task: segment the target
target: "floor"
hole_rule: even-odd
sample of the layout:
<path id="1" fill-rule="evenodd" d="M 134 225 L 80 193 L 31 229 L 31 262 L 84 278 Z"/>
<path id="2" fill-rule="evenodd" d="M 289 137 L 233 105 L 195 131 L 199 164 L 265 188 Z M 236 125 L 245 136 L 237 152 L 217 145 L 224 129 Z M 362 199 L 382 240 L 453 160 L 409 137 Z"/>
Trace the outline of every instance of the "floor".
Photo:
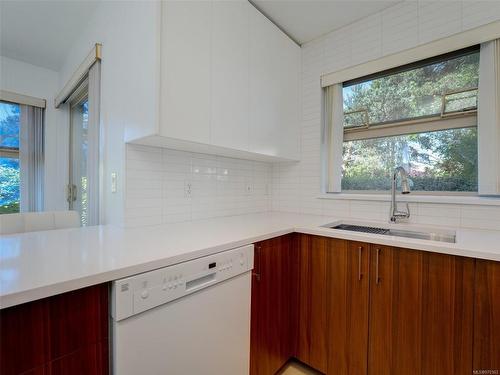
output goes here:
<path id="1" fill-rule="evenodd" d="M 305 366 L 299 363 L 295 362 L 291 362 L 285 366 L 277 375 L 320 375 L 322 374 Z"/>

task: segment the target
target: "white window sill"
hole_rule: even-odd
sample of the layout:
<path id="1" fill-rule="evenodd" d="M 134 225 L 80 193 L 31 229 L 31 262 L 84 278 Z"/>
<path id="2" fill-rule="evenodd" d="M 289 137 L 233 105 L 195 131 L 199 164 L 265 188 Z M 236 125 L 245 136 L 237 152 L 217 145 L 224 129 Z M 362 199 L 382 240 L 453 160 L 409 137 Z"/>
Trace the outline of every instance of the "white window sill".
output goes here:
<path id="1" fill-rule="evenodd" d="M 445 204 L 479 205 L 496 206 L 500 206 L 500 197 L 486 197 L 458 195 L 436 195 L 412 194 L 403 196 L 398 191 L 397 196 L 398 202 L 434 203 Z M 352 193 L 323 193 L 316 198 L 321 199 L 344 200 L 380 201 L 391 201 L 391 194 L 374 194 Z"/>

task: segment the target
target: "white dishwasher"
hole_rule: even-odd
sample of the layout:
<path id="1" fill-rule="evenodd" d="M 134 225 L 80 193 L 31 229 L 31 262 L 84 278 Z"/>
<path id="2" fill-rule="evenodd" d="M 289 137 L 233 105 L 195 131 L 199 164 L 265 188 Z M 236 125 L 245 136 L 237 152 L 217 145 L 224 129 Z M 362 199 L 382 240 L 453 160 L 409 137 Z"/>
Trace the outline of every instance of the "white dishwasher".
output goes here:
<path id="1" fill-rule="evenodd" d="M 253 266 L 253 244 L 230 250 L 115 281 L 112 285 L 112 362 L 113 374 L 122 375 L 247 375 L 249 370 L 251 281 L 251 270 Z"/>

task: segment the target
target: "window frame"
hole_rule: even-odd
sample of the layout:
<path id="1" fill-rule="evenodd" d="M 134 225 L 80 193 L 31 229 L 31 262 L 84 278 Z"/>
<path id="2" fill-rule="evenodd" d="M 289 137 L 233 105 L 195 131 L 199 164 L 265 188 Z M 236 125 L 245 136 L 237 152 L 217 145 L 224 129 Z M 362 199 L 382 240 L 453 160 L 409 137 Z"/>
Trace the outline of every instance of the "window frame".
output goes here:
<path id="1" fill-rule="evenodd" d="M 11 147 L 0 146 L 0 157 L 5 158 L 15 158 L 19 159 L 19 148 L 15 148 Z"/>
<path id="2" fill-rule="evenodd" d="M 327 148 L 325 155 L 330 155 L 333 144 L 331 134 L 342 135 L 342 147 L 344 142 L 429 132 L 477 127 L 478 123 L 477 117 L 479 94 L 478 87 L 470 87 L 462 89 L 441 94 L 441 110 L 439 114 L 385 122 L 381 123 L 369 123 L 367 109 L 354 110 L 349 113 L 365 112 L 365 126 L 344 127 L 344 121 L 332 123 L 331 127 L 338 127 L 342 129 L 330 129 L 327 120 L 324 121 L 324 143 Z M 469 47 L 439 55 L 354 79 L 337 84 L 343 88 L 349 86 L 430 65 L 435 63 L 476 53 L 480 53 L 480 45 L 474 45 Z M 342 175 L 338 180 L 338 186 L 336 190 L 333 173 L 338 173 L 343 164 L 343 153 L 341 149 L 340 154 L 340 164 L 330 157 L 325 162 L 326 177 L 324 193 L 329 194 L 333 193 L 350 195 L 385 195 L 390 191 L 386 190 L 346 190 L 341 188 Z M 477 90 L 475 108 L 445 113 L 446 95 Z M 478 191 L 418 191 L 414 192 L 419 195 L 436 196 L 455 196 L 472 197 L 480 195 Z M 323 95 L 328 86 L 323 89 Z M 325 101 L 328 95 L 324 95 Z M 341 119 L 344 120 L 344 112 Z"/>

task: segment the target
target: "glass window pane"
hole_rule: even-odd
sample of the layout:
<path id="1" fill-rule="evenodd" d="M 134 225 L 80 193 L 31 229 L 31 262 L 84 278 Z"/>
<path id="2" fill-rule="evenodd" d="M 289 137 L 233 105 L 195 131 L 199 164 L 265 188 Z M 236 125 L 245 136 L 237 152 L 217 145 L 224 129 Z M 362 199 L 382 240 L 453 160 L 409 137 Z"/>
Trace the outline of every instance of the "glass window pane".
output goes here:
<path id="1" fill-rule="evenodd" d="M 20 113 L 20 106 L 17 104 L 8 103 L 0 101 L 0 147 L 19 148 L 19 135 Z"/>
<path id="2" fill-rule="evenodd" d="M 0 157 L 0 214 L 19 212 L 20 190 L 20 177 L 19 160 L 18 158 Z"/>
<path id="3" fill-rule="evenodd" d="M 20 109 L 20 105 L 0 101 L 0 147 L 5 151 L 0 158 L 0 214 L 19 212 L 20 188 L 20 172 L 18 155 L 19 143 Z"/>
<path id="4" fill-rule="evenodd" d="M 88 100 L 85 99 L 71 107 L 71 111 L 72 123 L 71 121 L 72 143 L 71 168 L 71 183 L 76 186 L 76 193 L 75 200 L 70 203 L 70 209 L 79 211 L 82 226 L 86 226 L 88 222 L 88 182 L 87 170 L 88 148 Z"/>
<path id="5" fill-rule="evenodd" d="M 398 136 L 344 142 L 343 155 L 343 167 L 342 190 L 390 190 L 392 172 L 398 166 L 403 166 L 409 173 L 411 180 L 411 188 L 415 191 L 444 191 L 473 192 L 477 191 L 477 128 L 465 128 Z"/>
<path id="6" fill-rule="evenodd" d="M 368 111 L 369 123 L 373 124 L 398 121 L 420 117 L 437 115 L 441 114 L 442 95 L 464 89 L 477 88 L 479 73 L 479 53 L 477 52 L 414 69 L 343 87 L 344 112 L 364 110 Z M 460 110 L 464 107 L 470 107 L 475 98 L 463 99 L 455 102 L 453 111 Z M 346 117 L 344 126 L 352 126 L 352 119 Z"/>

